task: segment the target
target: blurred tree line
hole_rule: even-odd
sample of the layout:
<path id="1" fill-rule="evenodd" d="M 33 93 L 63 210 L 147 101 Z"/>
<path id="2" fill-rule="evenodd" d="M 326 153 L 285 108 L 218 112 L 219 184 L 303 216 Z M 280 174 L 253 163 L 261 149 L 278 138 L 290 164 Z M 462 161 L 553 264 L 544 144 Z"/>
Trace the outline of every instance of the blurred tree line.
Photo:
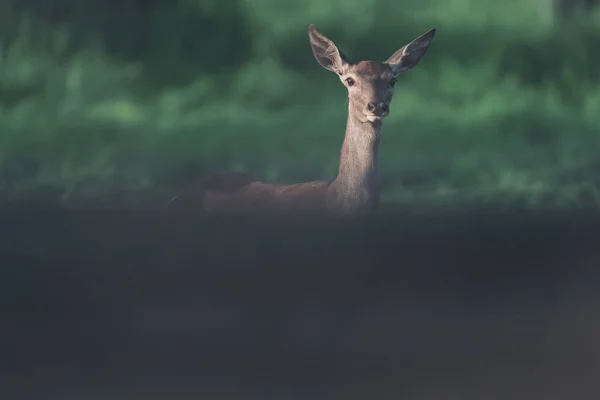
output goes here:
<path id="1" fill-rule="evenodd" d="M 1 0 L 0 7 L 1 22 L 0 33 L 6 42 L 18 35 L 17 16 L 28 15 L 33 21 L 33 35 L 42 46 L 50 26 L 66 26 L 70 34 L 65 56 L 91 41 L 99 41 L 109 55 L 128 61 L 143 61 L 147 78 L 159 84 L 184 84 L 199 74 L 212 74 L 236 70 L 253 57 L 257 37 L 263 27 L 253 25 L 241 0 L 176 0 L 172 1 L 150 0 Z M 470 32 L 443 32 L 448 42 L 464 41 L 464 49 L 453 45 L 451 50 L 459 57 L 468 51 L 471 58 L 490 54 L 495 46 L 501 70 L 521 77 L 527 83 L 534 83 L 564 80 L 565 72 L 596 81 L 599 73 L 595 60 L 588 56 L 586 50 L 600 45 L 596 35 L 578 32 L 577 42 L 571 44 L 572 37 L 565 37 L 564 32 L 557 31 L 555 36 L 546 37 L 543 42 L 521 41 L 517 38 L 506 38 L 499 44 L 497 38 L 487 37 L 488 33 L 482 32 L 478 39 L 470 37 Z M 597 0 L 538 0 L 541 7 L 550 9 L 559 24 L 567 24 L 582 12 L 587 12 L 596 5 Z M 287 38 L 286 47 L 274 40 L 273 44 L 282 62 L 293 65 L 311 65 L 306 60 L 305 51 L 297 51 L 305 42 L 304 32 Z M 351 45 L 359 50 L 367 48 L 387 33 L 384 26 L 382 32 L 374 27 L 371 35 L 355 35 L 344 28 L 344 36 L 352 38 Z M 384 11 L 386 0 L 374 0 L 373 5 Z M 569 48 L 569 57 L 559 52 Z M 333 35 L 341 28 L 332 26 Z"/>
<path id="2" fill-rule="evenodd" d="M 564 23 L 569 21 L 580 14 L 587 13 L 598 4 L 598 0 L 546 0 L 542 2 L 542 7 L 551 7 L 555 16 L 559 22 Z"/>
<path id="3" fill-rule="evenodd" d="M 175 1 L 147 0 L 1 0 L 0 9 L 2 20 L 1 34 L 3 38 L 13 38 L 18 34 L 17 17 L 23 15 L 32 18 L 34 27 L 33 35 L 38 43 L 42 43 L 49 27 L 66 26 L 70 34 L 66 56 L 91 41 L 100 41 L 108 55 L 129 61 L 145 61 L 152 78 L 162 81 L 168 81 L 186 74 L 213 73 L 220 70 L 238 67 L 252 55 L 252 32 L 238 0 L 217 1 L 209 0 L 179 0 Z M 163 73 L 174 68 L 178 68 L 178 74 Z"/>

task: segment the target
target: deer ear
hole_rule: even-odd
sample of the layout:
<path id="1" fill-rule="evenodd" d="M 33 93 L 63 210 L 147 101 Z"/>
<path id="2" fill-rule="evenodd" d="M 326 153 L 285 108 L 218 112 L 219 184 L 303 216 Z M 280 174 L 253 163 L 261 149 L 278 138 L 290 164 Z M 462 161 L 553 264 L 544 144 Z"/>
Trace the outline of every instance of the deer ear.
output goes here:
<path id="1" fill-rule="evenodd" d="M 397 51 L 384 62 L 390 65 L 394 74 L 396 75 L 409 70 L 416 66 L 420 60 L 426 53 L 435 35 L 436 29 L 434 28 L 414 40 Z"/>
<path id="2" fill-rule="evenodd" d="M 322 67 L 341 75 L 349 63 L 347 58 L 337 47 L 334 42 L 319 32 L 315 26 L 316 25 L 310 24 L 308 32 L 312 51 L 316 59 Z"/>

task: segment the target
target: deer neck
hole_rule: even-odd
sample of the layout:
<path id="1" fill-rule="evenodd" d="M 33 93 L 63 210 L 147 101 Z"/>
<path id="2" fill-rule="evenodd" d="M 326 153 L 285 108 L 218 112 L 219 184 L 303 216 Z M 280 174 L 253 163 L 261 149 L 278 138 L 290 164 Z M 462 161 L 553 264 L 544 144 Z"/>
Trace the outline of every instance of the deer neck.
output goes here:
<path id="1" fill-rule="evenodd" d="M 380 186 L 378 164 L 378 151 L 380 139 L 381 121 L 372 122 L 361 122 L 354 112 L 351 103 L 347 121 L 345 137 L 342 147 L 338 174 L 329 187 L 328 202 L 332 208 L 350 212 L 377 208 L 379 200 Z"/>

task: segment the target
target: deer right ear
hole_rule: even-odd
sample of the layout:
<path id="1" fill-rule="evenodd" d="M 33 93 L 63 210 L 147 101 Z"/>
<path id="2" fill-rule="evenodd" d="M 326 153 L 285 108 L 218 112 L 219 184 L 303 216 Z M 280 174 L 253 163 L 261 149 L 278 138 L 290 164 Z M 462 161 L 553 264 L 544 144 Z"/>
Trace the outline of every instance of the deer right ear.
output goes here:
<path id="1" fill-rule="evenodd" d="M 384 62 L 390 65 L 394 74 L 397 75 L 411 69 L 417 65 L 420 60 L 426 53 L 435 35 L 436 29 L 433 28 L 397 51 Z"/>
<path id="2" fill-rule="evenodd" d="M 309 38 L 313 54 L 321 66 L 340 75 L 344 73 L 345 68 L 349 63 L 346 57 L 329 38 L 326 37 L 318 31 L 314 24 L 309 25 Z"/>

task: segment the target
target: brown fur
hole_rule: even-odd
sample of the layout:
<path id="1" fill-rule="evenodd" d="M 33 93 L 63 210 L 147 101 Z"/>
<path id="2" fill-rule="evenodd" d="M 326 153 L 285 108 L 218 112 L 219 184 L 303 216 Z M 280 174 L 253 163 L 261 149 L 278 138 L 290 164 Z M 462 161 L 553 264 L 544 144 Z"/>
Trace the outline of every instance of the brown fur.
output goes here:
<path id="1" fill-rule="evenodd" d="M 287 185 L 275 185 L 256 180 L 246 181 L 246 174 L 241 179 L 237 173 L 229 173 L 223 182 L 223 186 L 210 188 L 204 186 L 203 206 L 204 210 L 210 213 L 244 213 L 248 212 L 269 213 L 293 213 L 318 212 L 325 209 L 324 198 L 329 183 L 324 181 L 317 181 Z M 233 189 L 232 182 L 236 181 L 240 185 L 232 191 L 222 189 L 226 187 Z"/>
<path id="2" fill-rule="evenodd" d="M 201 198 L 204 211 L 211 213 L 279 213 L 289 215 L 308 213 L 355 214 L 373 210 L 378 206 L 380 194 L 378 158 L 382 119 L 388 115 L 393 93 L 393 82 L 398 75 L 413 68 L 425 53 L 434 36 L 435 30 L 431 30 L 397 51 L 384 64 L 365 60 L 352 65 L 332 42 L 311 25 L 309 29 L 309 37 L 314 56 L 323 67 L 336 73 L 348 89 L 349 105 L 346 132 L 341 152 L 338 176 L 333 181 L 317 181 L 288 185 L 274 185 L 257 180 L 245 174 L 233 172 L 223 172 L 210 175 L 202 183 L 191 195 L 195 198 Z"/>

